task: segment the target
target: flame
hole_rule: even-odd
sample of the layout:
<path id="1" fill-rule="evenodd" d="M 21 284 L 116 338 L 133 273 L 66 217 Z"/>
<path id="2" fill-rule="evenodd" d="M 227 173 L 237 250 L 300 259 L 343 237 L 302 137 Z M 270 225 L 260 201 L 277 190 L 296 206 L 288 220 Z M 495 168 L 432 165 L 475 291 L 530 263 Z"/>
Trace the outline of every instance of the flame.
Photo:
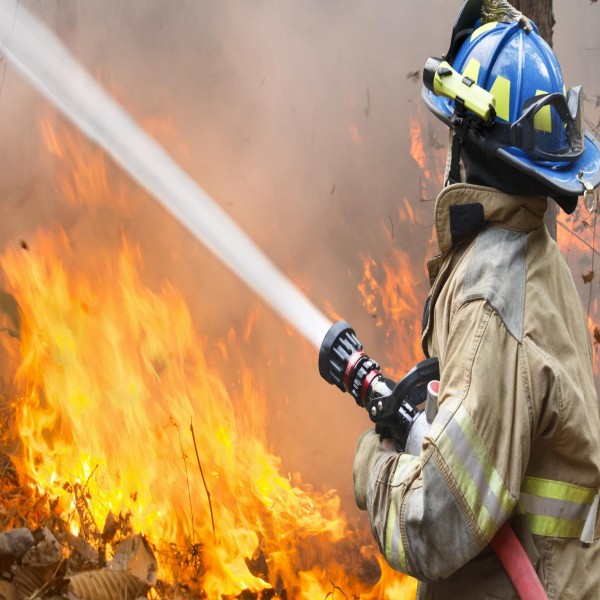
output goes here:
<path id="1" fill-rule="evenodd" d="M 143 253 L 123 235 L 118 249 L 96 244 L 92 254 L 73 247 L 67 231 L 39 231 L 24 247 L 9 247 L 0 258 L 6 288 L 17 300 L 21 316 L 19 356 L 15 379 L 20 395 L 16 404 L 16 426 L 21 443 L 20 465 L 41 490 L 58 498 L 58 508 L 74 534 L 97 540 L 109 515 L 128 515 L 134 529 L 145 534 L 159 552 L 161 579 L 196 581 L 208 598 L 237 595 L 245 590 L 286 589 L 288 597 L 321 598 L 343 589 L 361 598 L 413 598 L 416 582 L 381 565 L 379 583 L 362 580 L 345 558 L 354 551 L 354 560 L 375 560 L 370 534 L 350 528 L 341 512 L 337 493 L 317 493 L 298 476 L 281 476 L 279 457 L 266 449 L 266 398 L 261 390 L 255 365 L 240 367 L 241 393 L 232 395 L 215 363 L 232 361 L 238 347 L 252 335 L 253 317 L 249 318 L 240 338 L 232 328 L 226 339 L 210 344 L 196 333 L 186 300 L 168 281 L 153 290 L 143 283 Z M 126 186 L 113 198 L 104 155 L 67 131 L 59 133 L 47 122 L 41 129 L 50 152 L 60 162 L 58 183 L 66 200 L 92 212 L 106 202 L 116 211 L 124 210 Z M 199 573 L 194 562 L 181 557 L 192 549 L 200 554 L 202 568 Z"/>
<path id="2" fill-rule="evenodd" d="M 421 172 L 421 201 L 433 200 L 437 195 L 444 185 L 446 161 L 447 157 L 447 143 L 441 143 L 431 127 L 430 115 L 425 116 L 425 112 L 421 105 L 409 119 L 409 135 L 411 143 L 410 154 L 418 166 Z M 428 137 L 426 144 L 425 140 L 424 127 L 427 122 Z"/>
<path id="3" fill-rule="evenodd" d="M 596 387 L 599 388 L 600 365 L 598 358 L 598 330 L 600 318 L 597 293 L 598 287 L 598 277 L 600 261 L 600 245 L 595 238 L 597 214 L 593 215 L 585 212 L 581 207 L 581 201 L 580 206 L 572 215 L 568 215 L 562 211 L 558 211 L 557 218 L 557 243 L 573 274 L 581 296 L 591 338 L 594 342 L 594 372 L 596 379 Z"/>
<path id="4" fill-rule="evenodd" d="M 354 144 L 359 145 L 362 143 L 362 136 L 361 136 L 357 125 L 353 124 L 349 124 L 349 131 L 351 136 L 354 143 Z"/>
<path id="5" fill-rule="evenodd" d="M 375 322 L 376 326 L 384 329 L 386 341 L 388 363 L 385 367 L 386 372 L 390 372 L 392 377 L 401 377 L 423 357 L 420 340 L 420 334 L 423 297 L 420 293 L 420 282 L 416 274 L 415 266 L 406 252 L 396 247 L 392 247 L 385 261 L 376 261 L 370 256 L 363 257 L 363 277 L 358 286 L 365 307 Z"/>
<path id="6" fill-rule="evenodd" d="M 431 176 L 431 172 L 427 166 L 428 158 L 423 139 L 421 121 L 416 117 L 411 115 L 409 122 L 409 132 L 411 143 L 410 154 L 421 170 L 426 180 L 430 180 Z"/>
<path id="7" fill-rule="evenodd" d="M 107 180 L 107 167 L 104 153 L 98 147 L 86 145 L 81 148 L 77 136 L 66 136 L 59 139 L 57 130 L 48 119 L 40 121 L 40 128 L 42 139 L 49 153 L 64 164 L 67 159 L 72 163 L 72 168 L 58 170 L 57 181 L 67 202 L 76 206 L 85 204 L 86 206 L 95 208 L 107 202 L 108 198 L 111 194 Z M 111 200 L 115 200 L 114 195 Z"/>

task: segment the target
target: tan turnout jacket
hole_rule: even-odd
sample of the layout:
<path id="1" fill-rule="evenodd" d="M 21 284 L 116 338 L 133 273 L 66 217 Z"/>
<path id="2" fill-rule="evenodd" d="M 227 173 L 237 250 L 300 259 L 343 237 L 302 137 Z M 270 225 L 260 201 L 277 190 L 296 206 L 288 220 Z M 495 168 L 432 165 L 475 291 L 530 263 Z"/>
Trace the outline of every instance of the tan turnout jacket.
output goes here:
<path id="1" fill-rule="evenodd" d="M 432 285 L 423 338 L 426 354 L 439 357 L 441 373 L 439 411 L 417 457 L 384 450 L 373 430 L 364 433 L 358 442 L 354 473 L 357 505 L 368 510 L 374 536 L 390 565 L 421 580 L 419 599 L 517 599 L 517 594 L 489 544 L 499 527 L 509 519 L 532 561 L 550 599 L 571 600 L 600 599 L 600 542 L 596 516 L 600 483 L 600 424 L 598 402 L 593 378 L 592 347 L 582 308 L 571 274 L 543 223 L 546 199 L 513 197 L 488 188 L 459 184 L 445 189 L 436 201 L 435 218 L 441 256 L 429 262 Z"/>

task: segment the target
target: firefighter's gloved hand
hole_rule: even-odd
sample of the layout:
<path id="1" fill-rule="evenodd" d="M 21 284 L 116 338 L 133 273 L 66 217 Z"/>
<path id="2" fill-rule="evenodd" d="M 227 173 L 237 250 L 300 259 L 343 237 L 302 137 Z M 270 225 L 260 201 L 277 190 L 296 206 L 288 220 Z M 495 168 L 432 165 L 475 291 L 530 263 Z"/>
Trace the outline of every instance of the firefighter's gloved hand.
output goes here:
<path id="1" fill-rule="evenodd" d="M 370 477 L 376 464 L 381 457 L 389 452 L 382 443 L 389 440 L 381 440 L 380 436 L 372 428 L 362 433 L 358 441 L 356 449 L 353 467 L 353 474 L 355 501 L 359 509 L 366 510 L 367 506 L 367 489 Z"/>

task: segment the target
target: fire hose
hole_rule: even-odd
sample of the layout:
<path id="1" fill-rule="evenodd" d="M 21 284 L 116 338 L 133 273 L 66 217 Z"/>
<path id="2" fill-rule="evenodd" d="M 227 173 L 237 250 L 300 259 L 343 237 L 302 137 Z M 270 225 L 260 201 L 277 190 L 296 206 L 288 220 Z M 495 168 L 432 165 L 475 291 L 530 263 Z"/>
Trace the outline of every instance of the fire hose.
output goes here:
<path id="1" fill-rule="evenodd" d="M 397 383 L 383 376 L 378 363 L 366 354 L 352 327 L 346 321 L 338 321 L 329 329 L 322 342 L 319 354 L 319 372 L 327 382 L 352 395 L 358 405 L 366 409 L 378 432 L 384 437 L 392 439 L 398 451 L 419 455 L 423 438 L 437 412 L 437 395 L 439 391 L 439 364 L 436 358 L 427 359 L 419 363 Z M 492 540 L 491 545 L 512 583 L 521 600 L 547 600 L 547 595 L 527 554 L 510 524 L 506 521 Z"/>

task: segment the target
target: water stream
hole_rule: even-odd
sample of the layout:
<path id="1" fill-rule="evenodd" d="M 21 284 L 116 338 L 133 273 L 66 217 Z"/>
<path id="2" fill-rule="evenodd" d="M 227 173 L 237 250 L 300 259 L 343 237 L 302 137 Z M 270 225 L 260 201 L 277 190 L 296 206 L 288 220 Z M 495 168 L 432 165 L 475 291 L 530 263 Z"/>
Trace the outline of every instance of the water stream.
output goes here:
<path id="1" fill-rule="evenodd" d="M 0 0 L 0 47 L 10 65 L 17 70 L 59 110 L 91 139 L 98 144 L 138 183 L 281 316 L 318 348 L 331 323 L 273 263 L 189 175 L 184 172 L 159 144 L 141 129 L 136 123 L 85 70 L 52 32 L 16 0 Z"/>

